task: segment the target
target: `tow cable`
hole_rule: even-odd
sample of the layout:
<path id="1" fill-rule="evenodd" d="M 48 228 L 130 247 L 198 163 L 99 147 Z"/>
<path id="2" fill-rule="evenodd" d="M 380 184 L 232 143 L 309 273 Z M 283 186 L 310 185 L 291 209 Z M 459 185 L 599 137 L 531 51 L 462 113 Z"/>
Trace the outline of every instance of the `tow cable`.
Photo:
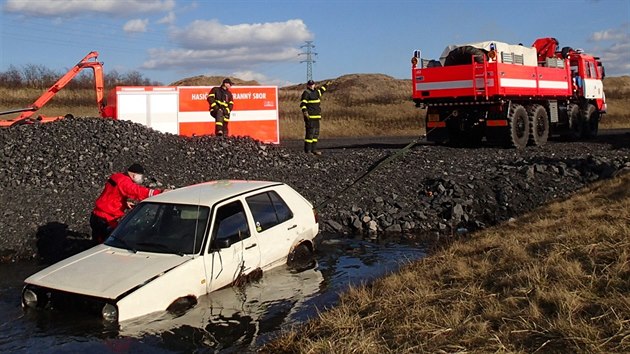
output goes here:
<path id="1" fill-rule="evenodd" d="M 402 156 L 423 137 L 422 136 L 413 140 L 404 147 L 399 150 L 393 154 L 377 162 L 367 169 L 367 171 L 357 178 L 343 189 L 339 192 L 325 200 L 321 203 L 315 206 L 315 209 L 319 210 L 329 204 L 334 200 L 338 198 L 360 181 L 366 177 L 379 168 L 389 163 L 395 159 Z M 452 113 L 442 121 L 445 122 L 452 116 Z M 437 126 L 428 131 L 425 136 L 437 128 Z"/>
<path id="2" fill-rule="evenodd" d="M 346 192 L 352 187 L 360 181 L 366 177 L 379 168 L 389 163 L 395 159 L 403 155 L 413 146 L 420 140 L 420 138 L 416 138 L 404 147 L 399 150 L 395 153 L 377 162 L 368 168 L 367 171 L 353 181 L 338 193 L 319 204 L 315 208 L 319 210 L 330 203 L 334 200 L 342 195 Z"/>

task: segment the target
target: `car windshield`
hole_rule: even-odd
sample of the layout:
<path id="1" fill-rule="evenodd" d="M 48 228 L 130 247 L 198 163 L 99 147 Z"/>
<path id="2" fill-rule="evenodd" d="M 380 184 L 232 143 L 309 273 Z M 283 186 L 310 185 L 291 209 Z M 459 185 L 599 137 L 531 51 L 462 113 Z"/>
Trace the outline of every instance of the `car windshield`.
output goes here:
<path id="1" fill-rule="evenodd" d="M 138 205 L 126 215 L 118 226 L 104 243 L 109 246 L 128 249 L 135 252 L 140 251 L 179 254 L 195 254 L 199 253 L 208 224 L 209 208 L 204 206 L 145 202 Z"/>

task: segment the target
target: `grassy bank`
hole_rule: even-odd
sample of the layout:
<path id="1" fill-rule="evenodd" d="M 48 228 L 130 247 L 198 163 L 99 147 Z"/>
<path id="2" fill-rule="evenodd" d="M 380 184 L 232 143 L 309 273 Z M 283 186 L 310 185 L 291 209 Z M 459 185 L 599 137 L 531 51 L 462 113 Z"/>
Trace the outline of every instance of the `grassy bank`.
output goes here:
<path id="1" fill-rule="evenodd" d="M 420 261 L 405 266 L 401 271 L 366 286 L 353 288 L 341 297 L 339 306 L 321 313 L 317 319 L 285 334 L 264 348 L 265 353 L 318 353 L 523 352 L 588 352 L 593 353 L 630 352 L 630 187 L 630 172 L 616 179 L 598 183 L 569 199 L 551 204 L 505 225 L 492 228 L 455 242 Z"/>
<path id="2" fill-rule="evenodd" d="M 379 74 L 350 74 L 334 79 L 322 101 L 323 117 L 321 128 L 321 137 L 381 136 L 417 136 L 424 133 L 424 110 L 416 108 L 411 100 L 411 80 L 402 80 Z M 608 106 L 608 113 L 602 121 L 601 128 L 630 128 L 630 76 L 607 78 L 605 82 Z M 36 113 L 46 116 L 63 116 L 69 113 L 75 116 L 99 116 L 94 90 L 85 90 L 62 90 L 46 105 Z M 281 139 L 298 139 L 303 137 L 304 128 L 299 106 L 300 95 L 304 89 L 303 85 L 279 88 L 279 110 Z M 43 92 L 42 90 L 5 88 L 0 87 L 0 96 L 4 98 L 0 103 L 0 111 L 25 107 L 33 103 Z M 182 85 L 216 85 L 220 78 L 212 77 L 192 77 L 173 84 Z M 238 84 L 247 85 L 257 84 L 236 79 Z M 1 116 L 0 119 L 14 118 L 18 114 Z"/>

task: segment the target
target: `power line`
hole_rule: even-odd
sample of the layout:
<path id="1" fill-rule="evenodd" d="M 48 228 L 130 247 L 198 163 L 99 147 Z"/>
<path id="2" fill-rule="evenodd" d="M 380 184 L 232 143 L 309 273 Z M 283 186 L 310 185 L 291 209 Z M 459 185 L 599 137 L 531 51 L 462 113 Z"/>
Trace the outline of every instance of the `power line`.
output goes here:
<path id="1" fill-rule="evenodd" d="M 313 57 L 319 54 L 311 50 L 315 47 L 312 43 L 312 41 L 305 41 L 306 44 L 301 46 L 301 48 L 306 48 L 306 52 L 298 54 L 299 55 L 306 55 L 306 59 L 302 61 L 299 62 L 302 63 L 306 62 L 307 64 L 307 73 L 306 77 L 307 81 L 312 79 L 312 64 L 316 62 Z"/>

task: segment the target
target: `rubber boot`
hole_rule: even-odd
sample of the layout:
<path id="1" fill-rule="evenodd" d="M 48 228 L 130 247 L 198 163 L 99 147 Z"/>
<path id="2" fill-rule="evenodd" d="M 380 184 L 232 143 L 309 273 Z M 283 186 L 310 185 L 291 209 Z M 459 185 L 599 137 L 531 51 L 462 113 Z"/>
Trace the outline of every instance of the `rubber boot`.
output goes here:
<path id="1" fill-rule="evenodd" d="M 321 155 L 321 152 L 316 149 L 317 144 L 318 143 L 314 142 L 311 147 L 311 152 L 316 155 Z"/>
<path id="2" fill-rule="evenodd" d="M 312 151 L 312 143 L 306 142 L 304 144 L 304 152 L 307 153 L 311 153 Z"/>

